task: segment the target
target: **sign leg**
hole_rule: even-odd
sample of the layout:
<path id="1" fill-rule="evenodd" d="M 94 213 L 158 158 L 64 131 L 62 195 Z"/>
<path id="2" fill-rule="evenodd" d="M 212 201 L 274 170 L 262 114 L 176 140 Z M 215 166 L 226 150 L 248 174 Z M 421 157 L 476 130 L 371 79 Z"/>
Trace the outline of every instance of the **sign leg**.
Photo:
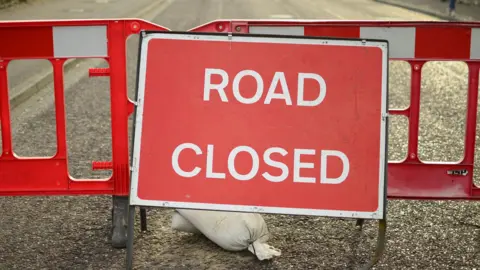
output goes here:
<path id="1" fill-rule="evenodd" d="M 363 219 L 357 219 L 356 222 L 356 227 L 359 227 L 360 231 L 361 230 L 363 229 L 363 225 L 365 220 Z"/>
<path id="2" fill-rule="evenodd" d="M 140 207 L 140 215 L 141 231 L 143 232 L 147 231 L 147 221 L 146 208 L 144 207 Z"/>
<path id="3" fill-rule="evenodd" d="M 135 206 L 130 205 L 128 211 L 128 221 L 127 242 L 127 252 L 126 265 L 126 269 L 129 270 L 133 269 L 133 250 L 134 230 L 135 209 Z"/>
<path id="4" fill-rule="evenodd" d="M 363 270 L 367 270 L 371 268 L 379 261 L 382 256 L 385 249 L 386 231 L 387 221 L 386 223 L 386 218 L 384 219 L 379 220 L 379 224 L 377 241 L 377 245 L 375 253 L 373 257 L 368 264 L 364 265 L 361 269 Z"/>

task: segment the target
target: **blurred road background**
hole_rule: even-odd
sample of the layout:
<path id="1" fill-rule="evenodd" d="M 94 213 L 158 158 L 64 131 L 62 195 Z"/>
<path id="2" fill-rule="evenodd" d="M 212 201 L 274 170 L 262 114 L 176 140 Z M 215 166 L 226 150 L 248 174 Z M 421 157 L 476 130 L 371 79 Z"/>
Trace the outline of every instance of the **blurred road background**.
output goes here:
<path id="1" fill-rule="evenodd" d="M 446 20 L 459 21 L 464 21 L 466 20 L 475 21 L 480 19 L 480 0 L 455 0 L 455 12 L 454 16 L 450 16 L 447 9 L 451 0 L 374 0 L 380 3 L 385 3 L 400 7 L 406 8 L 410 10 L 420 12 L 441 18 Z"/>
<path id="2" fill-rule="evenodd" d="M 361 234 L 354 230 L 355 221 L 337 219 L 264 215 L 272 235 L 271 245 L 281 249 L 283 254 L 273 262 L 261 263 L 246 252 L 235 253 L 225 252 L 204 238 L 170 231 L 170 210 L 149 209 L 149 231 L 143 234 L 136 232 L 135 263 L 138 269 L 349 269 L 366 261 L 373 250 L 376 233 L 376 224 L 368 222 Z M 186 0 L 35 0 L 30 2 L 0 10 L 0 20 L 136 17 L 145 19 L 173 30 L 187 30 L 216 19 L 323 19 L 348 20 L 441 20 L 419 11 L 426 6 L 446 15 L 447 2 L 428 0 Z M 111 248 L 109 240 L 111 198 L 107 196 L 85 197 L 0 197 L 0 269 L 124 269 L 125 251 Z M 480 269 L 479 251 L 480 208 L 477 202 L 390 201 L 388 208 L 387 251 L 376 269 Z M 105 177 L 105 172 L 91 172 L 91 160 L 109 160 L 111 155 L 109 96 L 109 77 L 87 78 L 88 67 L 106 64 L 96 59 L 79 62 L 71 62 L 65 73 L 69 170 L 74 177 Z M 420 125 L 420 158 L 437 161 L 452 161 L 462 158 L 467 86 L 467 66 L 463 63 L 427 63 L 423 71 Z M 8 67 L 11 100 L 14 104 L 12 115 L 14 150 L 20 156 L 53 155 L 56 149 L 54 106 L 49 62 L 43 61 L 17 61 Z M 405 107 L 409 102 L 410 72 L 408 63 L 393 61 L 390 67 L 390 107 Z M 390 160 L 402 159 L 406 154 L 406 135 L 407 121 L 399 115 L 390 123 L 389 146 Z M 128 41 L 128 64 L 129 96 L 133 97 L 135 74 L 137 37 Z M 457 5 L 457 17 L 480 14 L 478 7 Z M 417 11 L 379 2 L 396 2 L 403 5 L 410 3 Z M 464 9 L 478 13 L 460 12 Z"/>

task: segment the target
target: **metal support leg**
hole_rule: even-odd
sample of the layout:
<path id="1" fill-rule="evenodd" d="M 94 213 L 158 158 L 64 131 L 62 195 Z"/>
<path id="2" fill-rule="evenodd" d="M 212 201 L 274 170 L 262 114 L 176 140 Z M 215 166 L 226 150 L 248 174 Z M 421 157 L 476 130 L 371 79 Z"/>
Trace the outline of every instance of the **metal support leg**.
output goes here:
<path id="1" fill-rule="evenodd" d="M 363 219 L 357 219 L 356 222 L 356 226 L 359 227 L 360 231 L 361 230 L 363 229 L 363 225 L 365 220 Z"/>
<path id="2" fill-rule="evenodd" d="M 129 200 L 127 196 L 112 196 L 113 207 L 112 212 L 112 228 L 111 243 L 114 248 L 125 248 L 127 240 L 127 226 L 128 210 Z"/>
<path id="3" fill-rule="evenodd" d="M 129 270 L 133 269 L 133 250 L 134 230 L 135 209 L 135 206 L 129 206 L 128 209 L 128 223 L 127 244 L 127 252 L 126 265 L 126 269 Z"/>
<path id="4" fill-rule="evenodd" d="M 367 264 L 360 269 L 364 270 L 367 270 L 371 268 L 379 261 L 382 256 L 385 249 L 386 233 L 386 228 L 387 224 L 386 219 L 381 219 L 383 220 L 379 220 L 379 224 L 377 241 L 377 245 L 375 253 L 373 257 L 368 264 Z"/>
<path id="5" fill-rule="evenodd" d="M 142 207 L 140 207 L 140 217 L 141 227 L 141 231 L 143 232 L 147 231 L 147 221 L 146 208 Z"/>

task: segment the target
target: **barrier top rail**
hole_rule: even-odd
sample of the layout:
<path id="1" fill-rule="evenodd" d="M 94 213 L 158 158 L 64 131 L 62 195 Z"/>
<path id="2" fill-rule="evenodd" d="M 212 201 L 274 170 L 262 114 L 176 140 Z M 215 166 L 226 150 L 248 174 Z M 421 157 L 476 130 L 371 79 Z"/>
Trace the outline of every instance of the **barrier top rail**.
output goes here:
<path id="1" fill-rule="evenodd" d="M 361 38 L 388 39 L 390 48 L 390 59 L 399 60 L 437 60 L 480 61 L 480 22 L 462 22 L 456 23 L 437 21 L 379 21 L 357 20 L 353 21 L 321 20 L 217 20 L 188 30 L 195 32 L 223 32 L 261 34 L 276 34 L 346 38 Z"/>
<path id="2" fill-rule="evenodd" d="M 64 58 L 105 58 L 109 57 L 109 50 L 114 52 L 115 48 L 108 48 L 107 42 L 120 34 L 124 40 L 132 34 L 137 34 L 142 30 L 170 31 L 168 29 L 142 19 L 92 19 L 90 20 L 44 20 L 0 21 L 0 37 L 5 37 L 16 42 L 8 42 L 0 43 L 0 59 L 6 60 L 21 59 L 41 59 Z M 85 40 L 89 40 L 88 46 L 80 50 L 78 45 L 68 49 L 68 45 L 72 45 L 71 38 L 74 36 L 80 36 Z M 29 46 L 34 39 L 37 46 L 33 47 Z"/>

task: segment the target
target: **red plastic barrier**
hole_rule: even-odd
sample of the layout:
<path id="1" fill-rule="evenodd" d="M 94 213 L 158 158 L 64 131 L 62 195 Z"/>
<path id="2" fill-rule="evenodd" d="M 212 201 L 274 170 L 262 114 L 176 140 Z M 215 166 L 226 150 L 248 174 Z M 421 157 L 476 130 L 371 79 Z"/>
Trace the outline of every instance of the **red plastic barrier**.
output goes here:
<path id="1" fill-rule="evenodd" d="M 0 195 L 99 194 L 128 195 L 129 177 L 127 120 L 134 107 L 127 97 L 126 74 L 126 55 L 125 42 L 128 36 L 143 30 L 155 30 L 168 31 L 168 29 L 140 20 L 69 20 L 65 21 L 28 21 L 0 22 L 0 40 L 10 40 L 0 44 L 0 112 L 2 128 L 3 152 L 0 158 Z M 480 199 L 480 190 L 473 182 L 477 107 L 480 61 L 480 22 L 425 22 L 338 21 L 320 21 L 218 20 L 189 30 L 199 32 L 261 33 L 350 38 L 376 38 L 389 40 L 391 60 L 406 60 L 411 65 L 411 103 L 405 110 L 390 110 L 390 115 L 405 115 L 409 120 L 408 155 L 402 162 L 389 162 L 388 173 L 388 197 L 410 199 Z M 91 69 L 89 76 L 110 76 L 111 82 L 112 145 L 113 161 L 93 164 L 93 169 L 113 169 L 113 176 L 105 181 L 75 181 L 68 175 L 66 147 L 64 95 L 62 71 L 64 63 L 68 58 L 97 57 L 106 59 L 111 66 L 107 69 Z M 422 68 L 427 61 L 464 61 L 469 66 L 467 116 L 464 158 L 459 162 L 425 163 L 418 158 L 418 142 L 420 95 Z M 57 123 L 57 154 L 52 158 L 18 158 L 13 155 L 6 67 L 9 61 L 18 59 L 48 59 L 54 67 L 56 119 Z M 75 37 L 90 40 L 89 46 L 75 46 Z M 37 46 L 29 46 L 34 39 Z"/>
<path id="2" fill-rule="evenodd" d="M 249 21 L 239 20 L 219 20 L 194 28 L 189 31 L 202 32 L 218 32 L 251 33 L 331 37 L 344 38 L 376 38 L 389 40 L 390 60 L 406 60 L 411 66 L 411 103 L 406 109 L 398 110 L 390 110 L 390 115 L 402 115 L 407 117 L 409 121 L 408 146 L 408 155 L 402 162 L 389 162 L 388 169 L 388 198 L 417 199 L 480 199 L 480 188 L 474 185 L 473 178 L 477 107 L 480 61 L 480 22 L 430 22 L 414 21 L 404 22 L 398 21 L 392 22 L 370 21 L 283 21 L 253 20 Z M 467 115 L 464 158 L 459 162 L 442 163 L 431 163 L 422 162 L 418 157 L 418 141 L 420 98 L 422 68 L 425 63 L 432 60 L 439 61 L 463 61 L 469 66 L 469 75 Z"/>
<path id="3" fill-rule="evenodd" d="M 20 21 L 0 22 L 0 59 L 0 115 L 2 131 L 3 152 L 0 158 L 0 195 L 53 195 L 94 194 L 129 195 L 128 117 L 133 111 L 134 106 L 127 96 L 126 41 L 131 34 L 136 34 L 143 30 L 169 31 L 165 28 L 142 20 L 128 19 L 126 20 L 70 20 L 48 21 Z M 112 161 L 105 164 L 94 165 L 94 169 L 113 169 L 111 178 L 98 180 L 86 179 L 72 179 L 68 173 L 67 158 L 63 71 L 64 63 L 71 58 L 103 58 L 110 64 L 108 69 L 91 68 L 89 76 L 110 76 L 112 145 Z M 53 67 L 57 141 L 57 153 L 51 158 L 28 158 L 18 157 L 13 154 L 7 75 L 7 67 L 10 61 L 23 59 L 48 59 Z"/>

